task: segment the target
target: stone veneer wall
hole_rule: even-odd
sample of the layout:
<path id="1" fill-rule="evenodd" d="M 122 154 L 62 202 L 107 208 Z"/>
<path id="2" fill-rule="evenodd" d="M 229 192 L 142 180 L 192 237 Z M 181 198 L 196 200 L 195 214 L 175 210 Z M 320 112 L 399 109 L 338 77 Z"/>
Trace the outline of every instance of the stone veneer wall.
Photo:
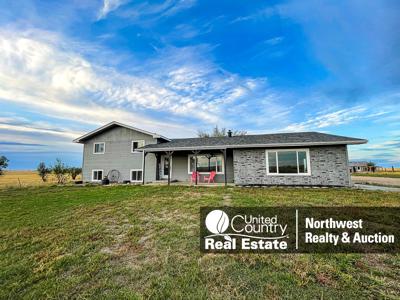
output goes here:
<path id="1" fill-rule="evenodd" d="M 348 157 L 346 145 L 332 146 L 309 147 L 310 153 L 311 175 L 297 175 L 293 176 L 287 175 L 267 175 L 266 166 L 266 149 L 235 149 L 233 152 L 234 176 L 235 184 L 240 185 L 300 185 L 323 186 L 351 186 L 351 181 L 348 166 Z"/>

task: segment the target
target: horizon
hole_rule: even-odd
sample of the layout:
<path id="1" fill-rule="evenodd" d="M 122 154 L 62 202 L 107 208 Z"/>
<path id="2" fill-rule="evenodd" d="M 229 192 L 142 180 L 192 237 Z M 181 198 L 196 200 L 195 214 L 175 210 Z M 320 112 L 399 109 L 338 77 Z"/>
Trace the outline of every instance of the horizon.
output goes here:
<path id="1" fill-rule="evenodd" d="M 82 161 L 82 145 L 74 144 L 72 140 L 113 120 L 172 138 L 195 137 L 198 131 L 211 131 L 214 126 L 256 134 L 265 133 L 314 131 L 365 139 L 367 144 L 348 147 L 350 161 L 371 161 L 382 167 L 400 167 L 400 64 L 399 53 L 400 2 L 380 2 L 338 1 L 333 5 L 314 0 L 305 2 L 292 1 L 250 2 L 176 0 L 158 1 L 96 0 L 67 2 L 27 0 L 22 3 L 5 3 L 0 14 L 0 153 L 10 160 L 8 170 L 33 170 L 41 161 L 51 165 L 57 157 L 70 166 L 80 166 Z"/>

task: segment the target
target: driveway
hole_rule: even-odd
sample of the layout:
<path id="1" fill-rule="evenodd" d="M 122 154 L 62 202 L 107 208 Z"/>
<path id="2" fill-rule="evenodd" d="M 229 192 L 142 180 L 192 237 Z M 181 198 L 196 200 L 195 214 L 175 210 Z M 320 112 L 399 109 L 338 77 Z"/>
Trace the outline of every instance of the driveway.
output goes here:
<path id="1" fill-rule="evenodd" d="M 382 185 L 389 186 L 395 186 L 400 187 L 400 178 L 390 178 L 380 177 L 360 176 L 352 176 L 351 178 L 353 182 L 353 183 L 368 184 Z"/>
<path id="2" fill-rule="evenodd" d="M 365 184 L 356 184 L 358 183 L 354 184 L 354 187 L 358 189 L 374 191 L 381 191 L 396 192 L 400 192 L 400 188 L 398 187 L 392 187 L 375 185 Z"/>

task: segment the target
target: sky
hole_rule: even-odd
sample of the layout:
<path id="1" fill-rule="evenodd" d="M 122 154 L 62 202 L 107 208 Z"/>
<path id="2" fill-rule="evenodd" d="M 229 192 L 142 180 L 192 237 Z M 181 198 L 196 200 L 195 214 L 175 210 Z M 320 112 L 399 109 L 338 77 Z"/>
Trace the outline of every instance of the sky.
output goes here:
<path id="1" fill-rule="evenodd" d="M 400 166 L 400 1 L 316 1 L 199 1 L 194 0 L 132 1 L 124 0 L 16 1 L 0 0 L 0 154 L 10 158 L 9 169 L 34 169 L 41 160 L 50 165 L 58 157 L 71 166 L 80 166 L 82 157 L 82 145 L 71 143 L 74 138 L 114 120 L 173 138 L 196 136 L 198 130 L 207 131 L 216 125 L 235 130 L 245 130 L 250 134 L 280 132 L 315 131 L 368 139 L 368 144 L 349 147 L 350 160 L 373 161 L 382 166 Z"/>

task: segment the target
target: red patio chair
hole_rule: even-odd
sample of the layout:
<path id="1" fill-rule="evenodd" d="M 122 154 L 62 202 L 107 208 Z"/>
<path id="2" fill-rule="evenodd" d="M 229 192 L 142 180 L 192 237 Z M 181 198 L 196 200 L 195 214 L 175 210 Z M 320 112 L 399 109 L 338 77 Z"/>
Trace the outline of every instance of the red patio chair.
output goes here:
<path id="1" fill-rule="evenodd" d="M 196 174 L 197 176 L 197 182 L 199 182 L 200 178 L 199 172 L 192 172 L 191 177 L 191 183 L 195 183 L 196 181 Z"/>
<path id="2" fill-rule="evenodd" d="M 208 183 L 212 183 L 211 182 L 215 183 L 214 179 L 216 175 L 216 172 L 215 171 L 211 171 L 209 175 L 210 176 L 204 176 L 204 182 L 208 181 Z"/>

